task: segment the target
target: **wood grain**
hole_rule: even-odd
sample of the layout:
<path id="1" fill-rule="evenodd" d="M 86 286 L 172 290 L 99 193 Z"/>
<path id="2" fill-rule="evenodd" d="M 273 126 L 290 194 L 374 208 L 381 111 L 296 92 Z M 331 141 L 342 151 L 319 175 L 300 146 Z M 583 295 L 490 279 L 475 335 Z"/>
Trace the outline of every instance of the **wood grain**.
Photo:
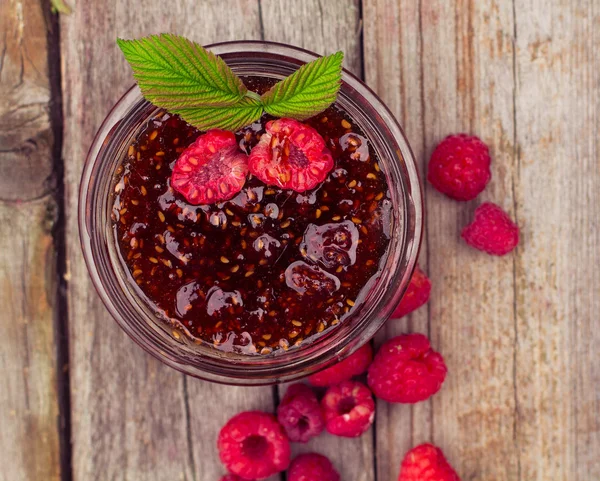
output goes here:
<path id="1" fill-rule="evenodd" d="M 304 1 L 300 0 L 286 1 L 261 0 L 261 4 L 263 16 L 262 21 L 265 39 L 292 44 L 323 54 L 341 50 L 345 52 L 344 66 L 360 76 L 362 55 L 360 49 L 360 15 L 358 2 L 354 0 L 338 1 L 334 2 L 319 0 Z M 325 434 L 312 440 L 305 445 L 293 445 L 293 453 L 316 451 L 329 457 L 341 474 L 342 479 L 361 481 L 370 481 L 374 479 L 373 448 L 373 434 L 371 430 L 357 439 L 345 439 Z M 287 385 L 279 388 L 280 398 L 284 395 Z"/>
<path id="2" fill-rule="evenodd" d="M 275 41 L 285 43 L 308 49 L 319 54 L 329 54 L 341 49 L 345 53 L 344 64 L 345 68 L 360 76 L 362 68 L 362 55 L 360 42 L 362 25 L 360 15 L 360 0 L 341 0 L 337 1 L 317 0 L 261 0 L 262 23 L 265 40 Z"/>
<path id="3" fill-rule="evenodd" d="M 433 399 L 431 414 L 423 407 L 378 406 L 378 470 L 380 479 L 393 479 L 404 450 L 427 439 L 441 445 L 464 479 L 549 480 L 597 479 L 600 466 L 598 357 L 593 347 L 599 336 L 593 326 L 600 285 L 596 268 L 600 247 L 596 209 L 600 206 L 597 174 L 600 163 L 597 145 L 598 125 L 598 35 L 594 33 L 599 21 L 592 2 L 571 6 L 570 2 L 465 2 L 402 2 L 377 0 L 365 2 L 365 64 L 368 80 L 401 118 L 423 167 L 435 144 L 445 135 L 458 131 L 474 132 L 490 145 L 493 158 L 493 181 L 481 198 L 501 204 L 521 224 L 523 241 L 514 255 L 498 260 L 467 249 L 457 238 L 478 202 L 454 203 L 425 186 L 428 215 L 426 240 L 428 268 L 434 287 L 429 308 L 429 330 L 433 343 L 445 356 L 451 373 L 441 393 Z M 389 335 L 405 328 L 427 331 L 423 311 L 385 329 Z"/>
<path id="4" fill-rule="evenodd" d="M 514 479 L 519 476 L 517 463 L 505 461 L 516 459 L 518 449 L 514 441 L 515 409 L 514 379 L 515 329 L 514 255 L 496 258 L 471 249 L 459 239 L 460 231 L 470 221 L 474 208 L 483 200 L 493 200 L 514 216 L 513 178 L 515 166 L 514 142 L 513 59 L 513 10 L 509 2 L 451 2 L 427 2 L 421 12 L 423 47 L 423 86 L 426 157 L 441 138 L 453 132 L 466 131 L 478 135 L 488 144 L 493 159 L 491 184 L 477 201 L 464 204 L 451 201 L 431 189 L 427 191 L 429 272 L 434 283 L 430 308 L 430 332 L 433 345 L 444 354 L 450 372 L 443 393 L 433 399 L 432 441 L 442 446 L 464 479 Z"/>
<path id="5" fill-rule="evenodd" d="M 430 441 L 441 446 L 464 479 L 516 479 L 518 466 L 505 460 L 515 458 L 513 366 L 514 348 L 514 317 L 513 258 L 493 259 L 469 249 L 459 241 L 460 230 L 468 221 L 477 203 L 455 203 L 425 185 L 427 218 L 425 239 L 427 268 L 433 283 L 432 298 L 426 312 L 414 313 L 411 325 L 405 319 L 387 324 L 388 336 L 407 329 L 428 330 L 433 346 L 445 356 L 450 373 L 441 393 L 423 406 L 384 406 L 378 421 L 378 446 L 388 446 L 387 450 L 378 450 L 380 477 L 387 480 L 397 475 L 400 460 L 407 449 L 423 441 Z M 509 4 L 458 2 L 405 2 L 400 10 L 392 2 L 377 4 L 378 19 L 365 22 L 366 58 L 377 57 L 374 68 L 366 67 L 367 77 L 374 71 L 377 91 L 396 108 L 407 123 L 409 139 L 415 134 L 416 151 L 423 171 L 432 149 L 445 135 L 458 131 L 466 131 L 479 135 L 490 147 L 494 156 L 493 183 L 482 198 L 494 199 L 510 211 L 512 204 L 511 182 L 514 165 L 513 147 L 512 9 Z M 395 59 L 381 58 L 385 45 L 400 43 L 391 39 L 396 35 L 401 35 L 402 51 L 397 50 Z M 400 73 L 399 85 L 389 82 Z M 415 106 L 415 99 L 420 99 L 420 106 Z"/>
<path id="6" fill-rule="evenodd" d="M 231 388 L 186 378 L 145 355 L 118 328 L 98 300 L 82 260 L 77 232 L 77 192 L 83 159 L 94 134 L 108 110 L 133 81 L 113 39 L 171 30 L 205 43 L 242 38 L 261 38 L 292 43 L 322 53 L 345 50 L 347 66 L 359 75 L 364 68 L 367 82 L 381 95 L 402 122 L 424 175 L 428 156 L 441 137 L 456 131 L 474 132 L 491 146 L 493 181 L 478 201 L 455 204 L 426 185 L 427 231 L 420 262 L 435 283 L 430 304 L 405 319 L 388 323 L 376 342 L 408 330 L 428 333 L 447 361 L 451 373 L 441 393 L 430 401 L 409 407 L 378 402 L 377 428 L 356 441 L 324 436 L 294 451 L 316 450 L 330 456 L 346 480 L 396 479 L 403 452 L 423 441 L 440 444 L 464 480 L 585 481 L 600 479 L 600 379 L 598 313 L 600 309 L 600 217 L 600 146 L 600 9 L 596 0 L 515 0 L 511 2 L 460 0 L 353 0 L 338 2 L 319 0 L 212 0 L 72 2 L 73 15 L 61 17 L 61 45 L 65 126 L 64 143 L 73 451 L 72 480 L 216 480 L 224 471 L 217 459 L 215 441 L 219 428 L 233 414 L 244 409 L 275 409 L 272 388 Z M 56 215 L 50 120 L 46 29 L 39 0 L 0 0 L 0 226 L 0 298 L 5 309 L 0 319 L 0 367 L 6 387 L 0 390 L 0 480 L 60 480 L 60 471 L 53 315 L 58 281 L 52 232 Z M 523 241 L 516 252 L 504 258 L 492 258 L 469 249 L 459 239 L 459 233 L 483 199 L 501 204 L 521 225 Z"/>
<path id="7" fill-rule="evenodd" d="M 523 229 L 524 243 L 518 254 L 516 265 L 517 320 L 516 391 L 518 418 L 516 440 L 520 453 L 519 462 L 522 480 L 565 479 L 581 481 L 600 478 L 600 378 L 598 313 L 600 308 L 600 226 L 598 212 L 600 205 L 600 151 L 599 147 L 600 67 L 600 9 L 595 1 L 570 2 L 565 0 L 548 2 L 516 0 L 516 134 L 519 147 L 515 179 L 516 215 Z"/>
<path id="8" fill-rule="evenodd" d="M 54 342 L 54 306 L 56 297 L 55 254 L 52 235 L 56 209 L 53 190 L 52 155 L 53 138 L 49 114 L 50 90 L 48 74 L 46 25 L 41 5 L 35 0 L 0 0 L 0 92 L 0 239 L 0 306 L 0 371 L 3 375 L 0 396 L 0 481 L 60 480 L 60 469 L 56 350 Z"/>
<path id="9" fill-rule="evenodd" d="M 61 38 L 65 124 L 64 141 L 67 229 L 67 250 L 70 269 L 69 298 L 71 356 L 73 462 L 74 481 L 103 480 L 216 480 L 223 471 L 216 453 L 216 434 L 226 419 L 238 411 L 252 407 L 272 410 L 272 388 L 248 389 L 226 387 L 189 379 L 150 358 L 122 333 L 103 307 L 90 282 L 81 256 L 77 233 L 77 190 L 83 161 L 94 134 L 110 108 L 133 82 L 130 70 L 115 44 L 116 36 L 131 37 L 168 31 L 181 34 L 203 43 L 243 38 L 261 38 L 257 3 L 244 1 L 177 2 L 146 2 L 112 0 L 104 2 L 77 2 L 72 15 L 61 18 Z"/>

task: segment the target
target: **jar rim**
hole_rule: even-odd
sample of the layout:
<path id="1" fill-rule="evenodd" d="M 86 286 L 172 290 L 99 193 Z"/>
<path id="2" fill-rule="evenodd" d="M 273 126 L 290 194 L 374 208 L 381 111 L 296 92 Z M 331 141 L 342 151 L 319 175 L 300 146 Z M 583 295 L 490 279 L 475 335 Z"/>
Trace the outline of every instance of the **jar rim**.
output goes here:
<path id="1" fill-rule="evenodd" d="M 270 384 L 299 378 L 328 366 L 348 355 L 370 339 L 388 318 L 407 287 L 416 263 L 421 241 L 423 220 L 423 205 L 421 185 L 414 157 L 402 128 L 387 107 L 371 89 L 350 72 L 343 69 L 340 99 L 353 95 L 356 102 L 362 101 L 361 111 L 378 130 L 362 129 L 370 140 L 377 135 L 391 154 L 385 171 L 389 188 L 402 198 L 402 203 L 393 207 L 404 207 L 400 228 L 404 229 L 402 238 L 392 235 L 386 254 L 394 247 L 393 272 L 389 272 L 387 284 L 375 285 L 372 304 L 351 332 L 342 337 L 345 320 L 327 335 L 288 352 L 266 356 L 231 355 L 215 349 L 191 355 L 180 339 L 165 338 L 165 322 L 151 316 L 156 326 L 141 324 L 139 319 L 132 318 L 132 304 L 137 300 L 126 292 L 119 293 L 119 288 L 126 289 L 113 264 L 109 265 L 106 254 L 110 249 L 110 227 L 99 220 L 104 219 L 99 211 L 105 204 L 97 195 L 103 192 L 108 199 L 108 191 L 99 187 L 102 177 L 97 175 L 100 168 L 105 168 L 107 149 L 132 118 L 149 104 L 135 85 L 126 92 L 110 111 L 98 131 L 89 151 L 82 174 L 79 197 L 79 222 L 80 238 L 86 264 L 93 283 L 105 305 L 120 326 L 142 348 L 165 363 L 184 373 L 208 380 L 230 384 Z M 209 49 L 229 63 L 265 69 L 267 65 L 287 64 L 292 68 L 319 57 L 314 52 L 280 43 L 257 41 L 234 41 L 208 45 Z M 397 175 L 398 189 L 392 189 L 391 174 Z M 250 59 L 259 58 L 260 62 L 253 64 Z M 334 339 L 325 343 L 321 338 Z M 275 76 L 269 72 L 263 72 L 267 76 Z M 398 285 L 393 289 L 387 289 L 391 285 Z"/>

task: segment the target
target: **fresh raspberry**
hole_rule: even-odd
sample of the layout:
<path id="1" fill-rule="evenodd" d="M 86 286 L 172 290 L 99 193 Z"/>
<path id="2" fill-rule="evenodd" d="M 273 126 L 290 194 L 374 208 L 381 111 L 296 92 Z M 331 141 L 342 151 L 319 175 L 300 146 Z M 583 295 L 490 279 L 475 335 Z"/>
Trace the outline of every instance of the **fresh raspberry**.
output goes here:
<path id="1" fill-rule="evenodd" d="M 287 481 L 340 481 L 340 476 L 328 458 L 318 453 L 307 453 L 298 455 L 291 463 L 287 477 Z"/>
<path id="2" fill-rule="evenodd" d="M 364 384 L 354 381 L 344 381 L 339 384 L 328 389 L 321 402 L 321 407 L 325 418 L 327 431 L 332 434 L 345 437 L 358 437 L 368 430 L 374 420 L 375 414 L 375 404 L 370 391 Z"/>
<path id="3" fill-rule="evenodd" d="M 290 448 L 289 441 L 282 429 L 273 415 L 258 411 L 246 411 L 238 414 L 229 420 L 220 431 L 217 444 L 221 461 L 229 472 L 248 480 L 263 479 L 286 469 L 290 461 Z"/>
<path id="4" fill-rule="evenodd" d="M 308 379 L 313 386 L 322 387 L 328 387 L 350 379 L 354 376 L 359 375 L 366 371 L 372 360 L 372 349 L 370 344 L 366 343 L 351 355 L 331 367 L 312 375 Z"/>
<path id="5" fill-rule="evenodd" d="M 195 205 L 202 204 L 208 204 L 230 199 L 241 190 L 245 183 L 248 170 L 246 153 L 240 152 L 235 136 L 232 132 L 214 129 L 200 136 L 186 149 L 181 154 L 174 166 L 171 178 L 171 185 L 174 189 L 185 197 L 188 202 Z"/>
<path id="6" fill-rule="evenodd" d="M 400 318 L 414 311 L 426 303 L 429 299 L 431 288 L 431 281 L 418 265 L 413 274 L 408 287 L 403 297 L 391 316 L 393 318 Z"/>
<path id="7" fill-rule="evenodd" d="M 318 436 L 323 430 L 325 425 L 317 398 L 312 390 L 304 384 L 300 383 L 292 385 L 288 388 L 284 397 L 277 410 L 277 417 L 279 422 L 286 432 L 290 441 L 305 443 L 313 437 Z"/>
<path id="8" fill-rule="evenodd" d="M 252 149 L 248 162 L 250 172 L 268 185 L 275 185 L 281 188 L 302 192 L 313 188 L 324 181 L 329 171 L 333 168 L 334 162 L 330 152 L 326 147 L 324 140 L 316 130 L 309 126 L 292 119 L 284 118 L 270 121 L 266 125 L 266 132 L 262 135 L 258 144 Z"/>
<path id="9" fill-rule="evenodd" d="M 476 209 L 474 221 L 463 229 L 461 236 L 469 245 L 488 254 L 502 256 L 512 251 L 517 245 L 519 241 L 519 228 L 501 208 L 495 204 L 487 202 L 482 204 Z"/>
<path id="10" fill-rule="evenodd" d="M 429 341 L 426 336 L 419 334 L 406 334 L 392 338 L 382 345 L 369 368 L 368 377 L 368 383 L 375 396 L 389 402 L 408 403 L 414 403 L 425 400 L 439 391 L 446 376 L 447 368 L 441 355 L 431 349 Z"/>
<path id="11" fill-rule="evenodd" d="M 478 137 L 462 134 L 448 136 L 439 143 L 432 155 L 429 163 L 427 179 L 439 191 L 456 200 L 468 201 L 473 199 L 482 192 L 491 178 L 490 165 L 491 161 L 488 148 Z"/>
<path id="12" fill-rule="evenodd" d="M 445 458 L 443 452 L 438 448 L 430 444 L 422 444 L 407 452 L 402 462 L 398 481 L 460 481 L 459 476 Z"/>
<path id="13" fill-rule="evenodd" d="M 232 474 L 228 474 L 223 476 L 222 476 L 219 481 L 247 481 L 242 478 L 236 475 Z"/>

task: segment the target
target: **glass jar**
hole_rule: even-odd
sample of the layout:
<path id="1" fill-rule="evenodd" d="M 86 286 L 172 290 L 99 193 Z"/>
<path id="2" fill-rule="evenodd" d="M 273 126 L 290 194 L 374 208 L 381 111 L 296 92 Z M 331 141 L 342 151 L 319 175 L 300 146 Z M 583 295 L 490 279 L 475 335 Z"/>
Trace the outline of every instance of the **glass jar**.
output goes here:
<path id="1" fill-rule="evenodd" d="M 406 289 L 415 266 L 421 239 L 423 220 L 423 200 L 414 157 L 402 129 L 389 110 L 373 92 L 351 73 L 343 71 L 343 82 L 337 102 L 363 131 L 380 159 L 380 166 L 386 175 L 393 207 L 390 244 L 381 262 L 382 269 L 379 277 L 371 279 L 369 286 L 361 291 L 363 301 L 354 314 L 316 339 L 289 351 L 278 350 L 268 355 L 247 355 L 220 351 L 205 343 L 196 343 L 158 318 L 135 288 L 119 259 L 118 249 L 110 219 L 111 200 L 115 171 L 124 158 L 128 147 L 144 124 L 158 109 L 144 99 L 136 85 L 130 89 L 113 108 L 101 126 L 89 151 L 82 175 L 79 202 L 79 229 L 84 256 L 93 283 L 110 313 L 130 337 L 144 349 L 166 364 L 186 374 L 211 381 L 243 385 L 257 385 L 288 381 L 308 375 L 337 362 L 368 342 L 391 314 Z M 308 51 L 277 43 L 244 41 L 215 44 L 208 48 L 224 59 L 236 74 L 283 79 L 304 63 L 316 59 L 317 55 Z"/>

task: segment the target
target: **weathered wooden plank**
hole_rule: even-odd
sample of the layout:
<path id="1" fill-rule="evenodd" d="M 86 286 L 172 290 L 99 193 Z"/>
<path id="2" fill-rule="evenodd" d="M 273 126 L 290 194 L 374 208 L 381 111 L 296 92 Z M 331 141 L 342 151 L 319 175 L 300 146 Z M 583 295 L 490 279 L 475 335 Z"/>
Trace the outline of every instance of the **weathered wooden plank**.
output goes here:
<path id="1" fill-rule="evenodd" d="M 0 291 L 0 370 L 3 374 L 0 393 L 0 480 L 60 480 L 60 473 L 56 348 L 54 342 L 54 311 L 57 289 L 55 252 L 52 234 L 56 209 L 52 180 L 52 153 L 53 138 L 49 114 L 50 88 L 48 69 L 47 28 L 41 4 L 34 0 L 13 1 L 0 0 L 0 92 L 0 226 L 0 277 L 2 284 Z"/>
<path id="2" fill-rule="evenodd" d="M 117 36 L 132 37 L 167 31 L 182 34 L 206 44 L 226 40 L 260 37 L 258 3 L 241 0 L 200 2 L 145 2 L 110 0 L 105 2 L 77 2 L 72 15 L 61 18 L 65 136 L 64 148 L 66 184 L 67 247 L 70 270 L 69 295 L 73 423 L 73 477 L 74 481 L 101 480 L 161 480 L 170 479 L 203 480 L 216 479 L 224 471 L 219 465 L 216 453 L 216 435 L 224 421 L 236 412 L 252 407 L 272 410 L 272 390 L 232 388 L 188 379 L 155 361 L 136 347 L 118 328 L 104 309 L 89 281 L 81 255 L 77 234 L 77 190 L 83 160 L 96 130 L 112 105 L 132 83 L 131 71 L 114 44 Z"/>
<path id="3" fill-rule="evenodd" d="M 513 429 L 515 414 L 513 380 L 515 337 L 514 321 L 513 256 L 498 260 L 470 250 L 459 239 L 460 230 L 468 221 L 477 203 L 453 203 L 426 185 L 427 223 L 426 247 L 428 270 L 433 283 L 432 299 L 428 307 L 429 323 L 425 319 L 427 311 L 414 314 L 410 324 L 403 320 L 387 326 L 388 336 L 404 329 L 428 330 L 434 347 L 444 353 L 450 373 L 441 393 L 433 399 L 431 406 L 389 406 L 380 410 L 378 422 L 378 466 L 380 479 L 392 479 L 397 474 L 404 450 L 427 439 L 441 445 L 464 479 L 517 479 L 517 465 L 506 460 L 516 458 Z M 495 200 L 513 213 L 512 179 L 514 170 L 513 124 L 512 6 L 504 2 L 398 2 L 373 0 L 365 4 L 365 51 L 367 79 L 388 102 L 404 122 L 423 169 L 434 145 L 446 135 L 458 131 L 469 131 L 480 136 L 490 145 L 494 159 L 492 184 L 481 198 Z"/>
<path id="4" fill-rule="evenodd" d="M 305 1 L 299 0 L 283 2 L 270 0 L 262 0 L 261 7 L 265 39 L 293 44 L 323 54 L 341 50 L 345 52 L 344 66 L 360 76 L 362 56 L 360 49 L 360 14 L 358 2 L 354 0 L 339 2 L 328 2 L 317 0 Z M 304 445 L 293 445 L 294 453 L 316 451 L 329 457 L 340 472 L 343 479 L 359 481 L 369 481 L 374 479 L 373 448 L 373 434 L 371 430 L 357 439 L 345 439 L 325 434 Z M 280 390 L 280 396 L 284 395 L 286 387 L 282 386 Z"/>
<path id="5" fill-rule="evenodd" d="M 516 0 L 516 134 L 519 148 L 515 187 L 517 195 L 516 213 L 523 230 L 523 248 L 519 250 L 516 267 L 517 291 L 517 363 L 516 396 L 519 419 L 516 435 L 522 480 L 566 479 L 582 481 L 600 478 L 600 369 L 598 315 L 600 307 L 600 226 L 598 212 L 600 205 L 600 151 L 598 142 L 600 95 L 600 10 L 596 1 L 560 1 Z"/>
<path id="6" fill-rule="evenodd" d="M 0 222 L 5 227 L 0 232 L 0 278 L 2 282 L 0 299 L 3 309 L 0 318 L 0 369 L 3 378 L 0 393 L 0 466 L 0 481 L 45 479 L 59 481 L 60 475 L 58 416 L 58 399 L 56 385 L 56 352 L 54 342 L 53 311 L 56 293 L 55 262 L 51 231 L 53 223 L 53 204 L 49 195 L 20 204 L 1 203 L 0 208 Z"/>
<path id="7" fill-rule="evenodd" d="M 343 0 L 334 2 L 322 0 L 261 0 L 261 10 L 265 40 L 281 42 L 305 48 L 320 54 L 328 54 L 341 49 L 345 53 L 344 66 L 357 75 L 361 74 L 362 57 L 360 42 L 360 32 L 361 28 L 359 0 Z"/>

